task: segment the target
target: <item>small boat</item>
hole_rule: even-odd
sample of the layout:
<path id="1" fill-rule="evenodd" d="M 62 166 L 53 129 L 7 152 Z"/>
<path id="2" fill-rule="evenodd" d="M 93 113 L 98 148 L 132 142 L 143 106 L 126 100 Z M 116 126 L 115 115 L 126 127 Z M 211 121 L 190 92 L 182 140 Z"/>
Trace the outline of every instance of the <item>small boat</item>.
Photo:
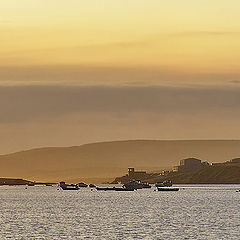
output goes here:
<path id="1" fill-rule="evenodd" d="M 97 187 L 95 188 L 99 191 L 134 191 L 134 189 L 121 188 L 115 187 Z"/>
<path id="2" fill-rule="evenodd" d="M 163 187 L 158 187 L 158 189 L 157 187 L 158 191 L 179 191 L 179 188 L 175 188 Z"/>
<path id="3" fill-rule="evenodd" d="M 150 188 L 152 188 L 150 187 L 152 186 L 147 183 L 143 183 L 140 181 L 134 180 L 132 180 L 128 182 L 123 185 L 124 188 L 138 190 L 136 189 Z"/>
<path id="4" fill-rule="evenodd" d="M 89 187 L 91 188 L 95 188 L 97 187 L 93 184 L 89 184 Z"/>
<path id="5" fill-rule="evenodd" d="M 79 188 L 77 184 L 67 184 L 64 182 L 60 182 L 60 187 L 64 190 L 79 190 Z"/>
<path id="6" fill-rule="evenodd" d="M 151 188 L 151 184 L 150 186 L 149 183 L 142 183 L 142 188 Z"/>
<path id="7" fill-rule="evenodd" d="M 35 184 L 33 183 L 28 183 L 27 186 L 35 186 Z"/>
<path id="8" fill-rule="evenodd" d="M 158 182 L 154 185 L 157 187 L 171 187 L 172 185 L 172 181 L 170 180 L 166 180 L 162 182 Z"/>
<path id="9" fill-rule="evenodd" d="M 34 182 L 30 182 L 26 185 L 31 186 L 35 186 L 35 183 Z"/>
<path id="10" fill-rule="evenodd" d="M 46 183 L 45 186 L 52 186 L 52 184 L 50 183 Z"/>
<path id="11" fill-rule="evenodd" d="M 134 189 L 120 188 L 115 188 L 115 191 L 134 191 Z"/>
<path id="12" fill-rule="evenodd" d="M 88 187 L 88 185 L 82 182 L 81 181 L 78 185 L 78 187 Z"/>
<path id="13" fill-rule="evenodd" d="M 95 188 L 99 191 L 111 191 L 112 189 L 112 191 L 116 189 L 108 187 L 107 187 L 97 187 Z"/>

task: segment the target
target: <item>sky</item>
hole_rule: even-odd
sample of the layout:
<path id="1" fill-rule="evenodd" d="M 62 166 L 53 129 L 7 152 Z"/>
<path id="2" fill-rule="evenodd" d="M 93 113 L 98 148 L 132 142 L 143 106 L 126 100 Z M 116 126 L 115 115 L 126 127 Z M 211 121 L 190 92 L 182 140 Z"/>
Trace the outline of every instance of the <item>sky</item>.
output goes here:
<path id="1" fill-rule="evenodd" d="M 103 0 L 53 0 L 49 1 L 39 0 L 1 0 L 0 6 L 0 154 L 37 147 L 50 146 L 65 146 L 78 145 L 91 142 L 131 139 L 239 139 L 240 75 L 240 2 L 236 0 L 203 0 L 199 1 L 185 0 L 125 0 L 121 1 Z"/>

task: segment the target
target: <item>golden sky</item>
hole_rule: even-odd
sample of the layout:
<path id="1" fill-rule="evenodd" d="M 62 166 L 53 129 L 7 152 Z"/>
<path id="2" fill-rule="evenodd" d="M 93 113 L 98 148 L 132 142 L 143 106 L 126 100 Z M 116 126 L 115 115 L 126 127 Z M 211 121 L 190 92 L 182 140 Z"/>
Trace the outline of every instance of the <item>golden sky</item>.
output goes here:
<path id="1" fill-rule="evenodd" d="M 185 0 L 166 0 L 162 1 L 156 0 L 128 0 L 123 1 L 101 0 L 82 1 L 78 0 L 53 0 L 49 1 L 37 0 L 2 0 L 0 4 L 0 30 L 1 34 L 0 57 L 0 66 L 59 65 L 65 65 L 117 67 L 143 67 L 153 69 L 163 68 L 167 71 L 199 73 L 205 72 L 209 73 L 239 73 L 240 65 L 240 2 L 235 0 L 203 0 L 199 1 Z"/>
<path id="2" fill-rule="evenodd" d="M 226 139 L 239 138 L 240 78 L 240 1 L 236 0 L 99 0 L 0 0 L 0 154 L 28 148 L 46 146 L 60 146 L 77 145 L 90 142 L 126 139 Z"/>

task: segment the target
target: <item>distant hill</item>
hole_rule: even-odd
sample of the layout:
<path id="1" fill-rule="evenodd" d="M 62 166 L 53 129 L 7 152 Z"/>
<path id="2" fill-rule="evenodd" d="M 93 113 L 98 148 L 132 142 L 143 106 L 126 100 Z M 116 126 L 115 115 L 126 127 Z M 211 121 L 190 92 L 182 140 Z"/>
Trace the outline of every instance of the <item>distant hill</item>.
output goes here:
<path id="1" fill-rule="evenodd" d="M 4 178 L 3 178 L 0 178 L 0 185 L 27 185 L 31 183 L 33 182 L 27 180 L 21 179 Z"/>
<path id="2" fill-rule="evenodd" d="M 100 182 L 110 180 L 127 173 L 127 167 L 134 167 L 138 170 L 157 171 L 164 169 L 169 169 L 173 166 L 178 164 L 181 159 L 189 157 L 196 157 L 204 161 L 215 162 L 223 162 L 236 157 L 240 157 L 240 140 L 184 140 L 186 141 L 176 140 L 169 141 L 161 140 L 134 140 L 130 141 L 120 141 L 96 143 L 70 147 L 53 147 L 34 149 L 0 156 L 0 177 L 4 177 L 23 178 L 38 181 L 58 181 L 62 180 L 69 181 L 77 181 L 84 180 L 88 182 Z"/>

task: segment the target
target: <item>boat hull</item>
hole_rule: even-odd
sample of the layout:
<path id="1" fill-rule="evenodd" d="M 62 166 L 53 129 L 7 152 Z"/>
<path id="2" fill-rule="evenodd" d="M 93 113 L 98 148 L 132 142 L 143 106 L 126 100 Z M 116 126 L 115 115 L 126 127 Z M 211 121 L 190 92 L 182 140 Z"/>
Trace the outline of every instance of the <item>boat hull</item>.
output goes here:
<path id="1" fill-rule="evenodd" d="M 62 188 L 62 190 L 79 190 L 79 188 Z"/>
<path id="2" fill-rule="evenodd" d="M 179 191 L 179 188 L 170 188 L 164 187 L 162 188 L 157 188 L 159 192 L 160 191 Z"/>
<path id="3" fill-rule="evenodd" d="M 95 188 L 99 191 L 134 191 L 134 189 L 121 188 L 111 187 L 113 188 L 109 187 L 105 187 L 107 188 L 101 187 L 103 188 L 97 187 Z"/>
<path id="4" fill-rule="evenodd" d="M 167 180 L 162 182 L 158 182 L 154 185 L 157 187 L 171 187 L 172 186 L 172 182 L 173 181 Z"/>
<path id="5" fill-rule="evenodd" d="M 79 190 L 79 187 L 75 184 L 67 184 L 64 182 L 60 182 L 60 186 L 62 189 L 63 190 Z"/>

